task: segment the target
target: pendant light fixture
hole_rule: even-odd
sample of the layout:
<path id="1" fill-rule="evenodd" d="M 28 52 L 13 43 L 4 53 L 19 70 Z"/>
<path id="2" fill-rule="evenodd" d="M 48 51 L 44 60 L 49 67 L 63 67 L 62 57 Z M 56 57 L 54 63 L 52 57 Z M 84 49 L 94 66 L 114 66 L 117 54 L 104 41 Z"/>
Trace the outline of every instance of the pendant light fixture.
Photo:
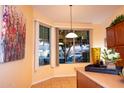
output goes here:
<path id="1" fill-rule="evenodd" d="M 69 38 L 77 38 L 78 37 L 77 34 L 76 35 L 72 29 L 72 5 L 68 5 L 70 6 L 70 25 L 71 29 L 70 27 L 71 32 L 70 32 L 64 37 Z"/>

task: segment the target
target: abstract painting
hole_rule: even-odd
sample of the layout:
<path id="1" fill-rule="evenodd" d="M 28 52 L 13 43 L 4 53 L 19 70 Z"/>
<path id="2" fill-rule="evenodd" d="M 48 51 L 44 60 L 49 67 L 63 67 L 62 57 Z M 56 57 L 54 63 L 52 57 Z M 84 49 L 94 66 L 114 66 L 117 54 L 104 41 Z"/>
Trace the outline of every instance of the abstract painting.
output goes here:
<path id="1" fill-rule="evenodd" d="M 16 6 L 9 5 L 5 5 L 3 6 L 2 7 L 2 16 L 1 20 L 2 22 L 2 26 L 0 32 L 0 63 L 4 63 L 17 60 L 23 59 L 25 55 L 25 47 L 26 31 L 26 23 L 25 19 L 23 15 L 20 11 L 16 9 Z"/>

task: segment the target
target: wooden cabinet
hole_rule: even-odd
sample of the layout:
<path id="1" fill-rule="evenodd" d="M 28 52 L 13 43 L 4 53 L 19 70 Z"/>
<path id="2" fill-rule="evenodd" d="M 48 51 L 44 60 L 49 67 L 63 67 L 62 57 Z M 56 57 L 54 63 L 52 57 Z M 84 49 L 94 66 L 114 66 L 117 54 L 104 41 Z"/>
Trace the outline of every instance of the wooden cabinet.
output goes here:
<path id="1" fill-rule="evenodd" d="M 116 51 L 120 53 L 121 58 L 124 58 L 124 46 L 118 46 L 116 49 Z"/>
<path id="2" fill-rule="evenodd" d="M 120 61 L 116 64 L 118 65 L 120 65 L 124 66 L 124 46 L 118 46 L 116 49 L 117 52 L 119 52 L 121 57 L 122 61 Z"/>
<path id="3" fill-rule="evenodd" d="M 116 39 L 116 44 L 117 46 L 121 46 L 122 45 L 123 47 L 124 43 L 124 22 L 122 22 L 114 26 L 115 37 Z"/>
<path id="4" fill-rule="evenodd" d="M 107 47 L 110 48 L 114 47 L 115 45 L 115 38 L 114 27 L 111 27 L 107 28 Z"/>
<path id="5" fill-rule="evenodd" d="M 115 48 L 116 51 L 119 52 L 121 57 L 122 61 L 119 62 L 119 65 L 124 66 L 124 22 L 121 22 L 111 27 L 106 28 L 106 31 L 107 35 L 106 33 L 107 37 L 107 47 L 110 48 Z"/>

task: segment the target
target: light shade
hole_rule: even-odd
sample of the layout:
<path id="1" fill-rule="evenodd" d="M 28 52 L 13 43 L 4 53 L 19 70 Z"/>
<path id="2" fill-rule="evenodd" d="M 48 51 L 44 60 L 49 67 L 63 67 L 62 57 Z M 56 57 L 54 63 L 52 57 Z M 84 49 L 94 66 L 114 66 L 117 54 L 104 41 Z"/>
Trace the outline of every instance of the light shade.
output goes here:
<path id="1" fill-rule="evenodd" d="M 59 45 L 65 45 L 61 42 L 59 42 Z"/>
<path id="2" fill-rule="evenodd" d="M 73 32 L 68 33 L 65 37 L 68 38 L 77 38 L 78 36 Z"/>

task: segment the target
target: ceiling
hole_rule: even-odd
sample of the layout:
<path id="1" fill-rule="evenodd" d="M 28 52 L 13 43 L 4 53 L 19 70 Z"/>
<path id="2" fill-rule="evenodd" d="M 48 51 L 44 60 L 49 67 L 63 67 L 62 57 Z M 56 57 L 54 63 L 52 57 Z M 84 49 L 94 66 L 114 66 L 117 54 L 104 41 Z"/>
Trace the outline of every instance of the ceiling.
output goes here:
<path id="1" fill-rule="evenodd" d="M 72 17 L 73 23 L 99 23 L 103 22 L 103 21 L 114 13 L 117 9 L 121 7 L 120 5 L 73 5 L 72 8 Z M 69 23 L 70 21 L 70 9 L 68 5 L 36 5 L 38 6 L 33 6 L 33 8 L 38 10 L 41 14 L 41 15 L 46 17 L 51 20 L 57 23 L 62 23 L 60 22 L 65 23 L 63 22 Z"/>

